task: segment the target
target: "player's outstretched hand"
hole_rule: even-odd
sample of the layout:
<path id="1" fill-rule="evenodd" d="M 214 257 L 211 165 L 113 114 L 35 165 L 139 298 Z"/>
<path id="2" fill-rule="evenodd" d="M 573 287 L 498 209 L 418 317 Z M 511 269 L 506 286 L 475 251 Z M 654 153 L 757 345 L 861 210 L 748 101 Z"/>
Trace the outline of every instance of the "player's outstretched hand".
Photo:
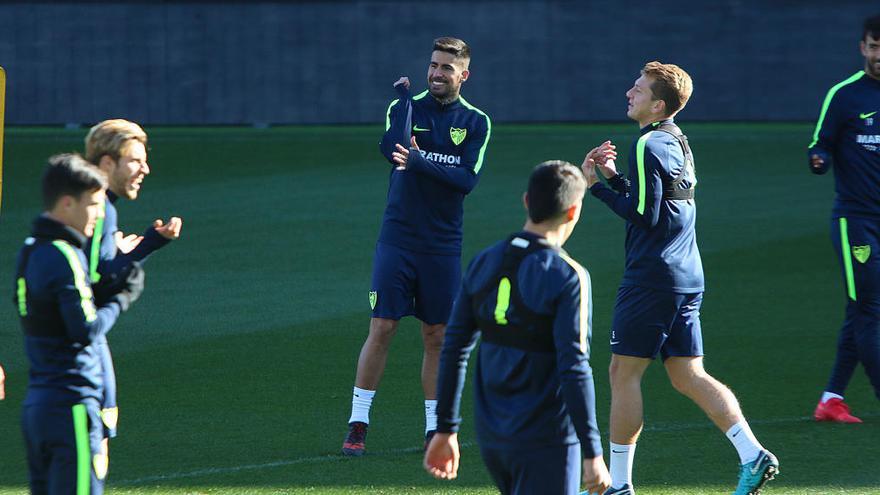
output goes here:
<path id="1" fill-rule="evenodd" d="M 396 165 L 396 170 L 405 170 L 410 151 L 410 149 L 418 151 L 420 150 L 417 144 L 415 136 L 411 136 L 411 148 L 408 149 L 399 144 L 396 144 L 396 150 L 392 154 L 392 158 Z"/>
<path id="2" fill-rule="evenodd" d="M 583 471 L 583 483 L 586 489 L 587 493 L 595 493 L 602 494 L 611 486 L 611 478 L 602 456 L 598 456 L 591 459 L 585 459 L 583 462 L 582 473 Z"/>
<path id="3" fill-rule="evenodd" d="M 410 82 L 407 76 L 402 76 L 393 84 L 394 88 L 401 84 L 403 84 L 406 89 L 410 89 Z"/>
<path id="4" fill-rule="evenodd" d="M 5 398 L 5 375 L 2 366 L 0 366 L 0 400 L 6 399 Z"/>
<path id="5" fill-rule="evenodd" d="M 182 227 L 182 219 L 178 217 L 171 217 L 166 225 L 161 219 L 157 219 L 154 221 L 153 226 L 158 233 L 168 240 L 174 240 L 179 238 Z"/>
<path id="6" fill-rule="evenodd" d="M 459 444 L 457 438 L 457 433 L 441 433 L 437 432 L 433 437 L 426 451 L 424 459 L 424 467 L 429 474 L 439 479 L 456 479 L 459 465 L 460 455 Z"/>
<path id="7" fill-rule="evenodd" d="M 115 240 L 118 250 L 124 254 L 128 254 L 143 240 L 143 236 L 136 234 L 130 234 L 126 236 L 118 230 L 115 234 Z"/>

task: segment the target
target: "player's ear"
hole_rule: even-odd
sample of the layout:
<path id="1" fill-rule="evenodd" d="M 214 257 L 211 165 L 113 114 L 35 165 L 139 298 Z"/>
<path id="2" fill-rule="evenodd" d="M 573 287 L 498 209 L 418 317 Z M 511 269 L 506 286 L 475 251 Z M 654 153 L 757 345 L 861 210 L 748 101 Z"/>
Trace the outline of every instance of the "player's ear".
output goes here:
<path id="1" fill-rule="evenodd" d="M 528 210 L 528 196 L 527 192 L 524 192 L 522 198 L 523 204 L 525 209 Z"/>
<path id="2" fill-rule="evenodd" d="M 116 162 L 110 155 L 106 154 L 102 155 L 97 164 L 98 168 L 108 174 L 116 167 Z"/>
<path id="3" fill-rule="evenodd" d="M 578 207 L 576 204 L 569 207 L 566 212 L 566 221 L 569 222 L 575 219 L 577 212 Z"/>
<path id="4" fill-rule="evenodd" d="M 468 69 L 464 69 L 462 72 L 462 82 L 464 82 L 468 79 L 469 75 L 469 71 Z"/>

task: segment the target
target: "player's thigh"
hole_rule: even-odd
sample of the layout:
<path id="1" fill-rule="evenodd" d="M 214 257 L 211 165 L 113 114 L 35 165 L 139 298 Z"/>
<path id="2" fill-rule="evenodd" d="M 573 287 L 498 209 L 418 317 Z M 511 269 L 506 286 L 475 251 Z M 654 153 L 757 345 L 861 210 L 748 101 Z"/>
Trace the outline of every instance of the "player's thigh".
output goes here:
<path id="1" fill-rule="evenodd" d="M 492 448 L 480 446 L 480 452 L 485 466 L 499 491 L 503 495 L 507 495 L 511 493 L 512 487 L 512 478 L 509 463 L 509 449 Z"/>
<path id="2" fill-rule="evenodd" d="M 880 301 L 880 221 L 855 217 L 841 217 L 831 219 L 831 237 L 843 278 L 848 298 L 857 302 L 872 303 Z"/>
<path id="3" fill-rule="evenodd" d="M 377 243 L 374 258 L 371 287 L 369 297 L 373 317 L 395 320 L 399 320 L 404 316 L 413 314 L 413 301 L 415 294 L 416 275 L 414 253 L 383 243 Z"/>
<path id="4" fill-rule="evenodd" d="M 512 455 L 513 487 L 512 493 L 522 495 L 538 493 L 552 495 L 575 495 L 579 493 L 581 466 L 580 446 L 576 444 L 568 446 L 556 446 L 519 450 Z"/>
<path id="5" fill-rule="evenodd" d="M 669 329 L 676 316 L 674 294 L 642 287 L 621 287 L 618 292 L 612 326 L 610 347 L 613 354 L 643 358 L 655 358 L 667 338 Z"/>
<path id="6" fill-rule="evenodd" d="M 696 357 L 703 356 L 703 344 L 701 331 L 700 310 L 703 296 L 702 292 L 693 294 L 675 294 L 675 300 L 677 308 L 677 313 L 666 340 L 661 348 L 661 355 L 664 360 L 670 357 Z"/>
<path id="7" fill-rule="evenodd" d="M 42 419 L 42 415 L 38 408 L 30 407 L 25 407 L 22 412 L 21 425 L 25 442 L 27 463 L 29 475 L 30 493 L 34 495 L 43 495 L 48 494 L 48 484 L 49 466 L 51 458 L 50 453 L 45 448 L 44 434 L 48 433 L 46 424 Z"/>
<path id="8" fill-rule="evenodd" d="M 429 255 L 423 254 L 418 257 L 415 305 L 415 315 L 426 324 L 431 325 L 447 323 L 452 309 L 453 303 L 461 284 L 461 277 L 460 256 L 454 255 Z"/>

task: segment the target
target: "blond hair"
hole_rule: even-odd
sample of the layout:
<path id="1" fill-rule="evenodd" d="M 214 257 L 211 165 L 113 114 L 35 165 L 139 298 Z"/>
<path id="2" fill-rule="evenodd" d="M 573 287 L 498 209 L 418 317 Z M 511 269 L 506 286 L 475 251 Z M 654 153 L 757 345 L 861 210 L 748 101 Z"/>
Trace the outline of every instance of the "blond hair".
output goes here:
<path id="1" fill-rule="evenodd" d="M 122 119 L 111 119 L 100 122 L 91 128 L 85 139 L 85 159 L 96 165 L 105 154 L 110 156 L 117 161 L 126 147 L 134 140 L 141 142 L 146 146 L 147 136 L 145 132 L 138 124 Z"/>
<path id="2" fill-rule="evenodd" d="M 655 79 L 650 88 L 653 94 L 652 99 L 664 101 L 668 116 L 672 116 L 684 108 L 693 91 L 693 83 L 688 73 L 678 66 L 673 64 L 664 64 L 657 61 L 647 63 L 641 71 L 643 75 Z"/>

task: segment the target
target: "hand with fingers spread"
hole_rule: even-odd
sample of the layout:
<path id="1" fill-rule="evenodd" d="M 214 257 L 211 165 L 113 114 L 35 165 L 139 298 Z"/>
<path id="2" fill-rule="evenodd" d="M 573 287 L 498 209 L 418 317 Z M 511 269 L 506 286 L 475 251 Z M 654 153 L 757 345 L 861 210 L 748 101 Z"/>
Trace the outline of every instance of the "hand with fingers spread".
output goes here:
<path id="1" fill-rule="evenodd" d="M 441 433 L 437 432 L 433 437 L 425 453 L 424 461 L 423 465 L 427 472 L 436 478 L 441 479 L 455 479 L 457 476 L 457 471 L 459 466 L 460 454 L 459 444 L 457 438 L 457 433 Z"/>
<path id="2" fill-rule="evenodd" d="M 395 170 L 405 170 L 410 151 L 410 150 L 421 151 L 417 144 L 415 136 L 411 136 L 411 148 L 408 149 L 399 144 L 396 145 L 396 151 L 392 153 L 392 158 L 396 165 Z"/>
<path id="3" fill-rule="evenodd" d="M 125 235 L 120 231 L 116 231 L 114 235 L 115 240 L 118 250 L 124 254 L 130 253 L 143 239 L 142 235 L 133 234 Z"/>
<path id="4" fill-rule="evenodd" d="M 161 219 L 156 219 L 153 224 L 153 226 L 158 233 L 163 237 L 169 240 L 174 240 L 179 238 L 182 227 L 182 219 L 178 217 L 171 217 L 166 225 Z"/>

